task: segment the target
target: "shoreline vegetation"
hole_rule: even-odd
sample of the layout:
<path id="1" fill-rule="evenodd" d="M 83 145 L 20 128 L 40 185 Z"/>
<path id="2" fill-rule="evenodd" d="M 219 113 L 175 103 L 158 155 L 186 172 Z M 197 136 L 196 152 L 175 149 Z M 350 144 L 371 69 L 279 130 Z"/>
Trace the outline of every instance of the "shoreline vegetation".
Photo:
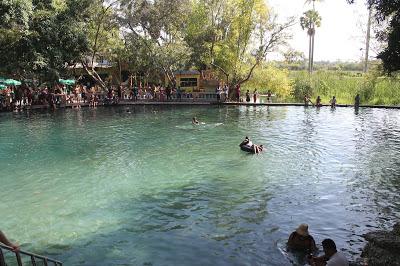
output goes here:
<path id="1" fill-rule="evenodd" d="M 350 105 L 354 104 L 354 98 L 359 93 L 361 100 L 361 105 L 374 106 L 393 106 L 400 105 L 400 76 L 384 76 L 378 66 L 374 67 L 366 73 L 359 71 L 347 71 L 323 69 L 315 71 L 311 76 L 307 71 L 301 70 L 288 70 L 288 68 L 279 68 L 269 67 L 267 71 L 260 70 L 256 70 L 255 79 L 259 76 L 267 76 L 267 81 L 264 86 L 260 82 L 250 81 L 243 85 L 244 90 L 248 89 L 252 92 L 256 87 L 259 92 L 263 94 L 270 90 L 276 95 L 276 101 L 286 103 L 303 102 L 304 96 L 308 95 L 313 103 L 319 95 L 323 103 L 328 103 L 331 98 L 336 95 L 337 104 Z"/>

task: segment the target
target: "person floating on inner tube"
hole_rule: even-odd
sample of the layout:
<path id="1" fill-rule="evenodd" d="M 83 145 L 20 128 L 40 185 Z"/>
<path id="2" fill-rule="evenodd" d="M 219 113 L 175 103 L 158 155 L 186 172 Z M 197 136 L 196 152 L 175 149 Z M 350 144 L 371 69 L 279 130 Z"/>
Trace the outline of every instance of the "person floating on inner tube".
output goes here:
<path id="1" fill-rule="evenodd" d="M 193 117 L 192 122 L 192 124 L 197 125 L 199 125 L 200 124 L 196 117 Z"/>
<path id="2" fill-rule="evenodd" d="M 248 136 L 245 137 L 245 138 L 239 146 L 241 147 L 244 146 L 252 147 L 253 145 L 252 141 L 248 138 Z"/>
<path id="3" fill-rule="evenodd" d="M 246 136 L 245 138 L 239 146 L 241 147 L 241 150 L 249 152 L 256 154 L 258 154 L 262 152 L 264 148 L 263 145 L 259 145 L 253 144 L 251 140 Z"/>

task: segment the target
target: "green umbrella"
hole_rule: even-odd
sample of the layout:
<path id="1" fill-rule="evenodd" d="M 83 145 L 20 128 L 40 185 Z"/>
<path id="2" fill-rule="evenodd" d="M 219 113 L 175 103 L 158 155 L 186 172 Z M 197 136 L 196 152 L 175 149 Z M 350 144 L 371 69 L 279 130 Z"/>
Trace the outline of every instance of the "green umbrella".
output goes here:
<path id="1" fill-rule="evenodd" d="M 0 79 L 0 83 L 4 84 L 5 85 L 9 85 L 18 86 L 22 84 L 21 82 L 16 80 L 10 79 Z"/>
<path id="2" fill-rule="evenodd" d="M 59 83 L 66 85 L 73 85 L 75 84 L 75 80 L 71 79 L 65 79 L 67 80 L 61 79 L 59 79 Z"/>
<path id="3" fill-rule="evenodd" d="M 7 87 L 7 86 L 0 84 L 0 90 L 6 89 Z"/>

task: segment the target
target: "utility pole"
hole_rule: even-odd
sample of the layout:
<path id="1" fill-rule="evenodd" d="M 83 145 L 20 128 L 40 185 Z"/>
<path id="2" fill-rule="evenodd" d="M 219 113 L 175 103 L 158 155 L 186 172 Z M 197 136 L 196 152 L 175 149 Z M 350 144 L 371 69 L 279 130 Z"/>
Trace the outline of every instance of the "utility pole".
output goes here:
<path id="1" fill-rule="evenodd" d="M 365 54 L 364 69 L 365 74 L 368 70 L 369 53 L 370 41 L 371 28 L 372 12 L 372 6 L 370 6 L 369 9 L 368 22 L 367 27 L 366 44 Z"/>

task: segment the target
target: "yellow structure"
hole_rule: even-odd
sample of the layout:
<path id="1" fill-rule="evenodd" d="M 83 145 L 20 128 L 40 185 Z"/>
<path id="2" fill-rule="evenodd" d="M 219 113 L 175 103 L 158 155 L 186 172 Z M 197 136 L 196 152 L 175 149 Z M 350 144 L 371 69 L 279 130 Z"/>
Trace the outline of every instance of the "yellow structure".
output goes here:
<path id="1" fill-rule="evenodd" d="M 180 71 L 173 72 L 175 76 L 177 85 L 181 90 L 182 92 L 191 93 L 215 93 L 216 89 L 221 82 L 212 74 L 214 73 L 210 70 L 204 70 L 200 72 L 196 70 L 184 70 Z M 166 84 L 168 84 L 168 80 L 166 77 Z"/>
<path id="2" fill-rule="evenodd" d="M 200 92 L 200 72 L 196 70 L 181 70 L 183 71 L 178 71 L 174 72 L 174 75 L 176 79 L 176 83 L 179 88 L 182 90 L 180 91 L 187 93 Z M 168 84 L 168 80 L 166 77 L 166 84 Z"/>

